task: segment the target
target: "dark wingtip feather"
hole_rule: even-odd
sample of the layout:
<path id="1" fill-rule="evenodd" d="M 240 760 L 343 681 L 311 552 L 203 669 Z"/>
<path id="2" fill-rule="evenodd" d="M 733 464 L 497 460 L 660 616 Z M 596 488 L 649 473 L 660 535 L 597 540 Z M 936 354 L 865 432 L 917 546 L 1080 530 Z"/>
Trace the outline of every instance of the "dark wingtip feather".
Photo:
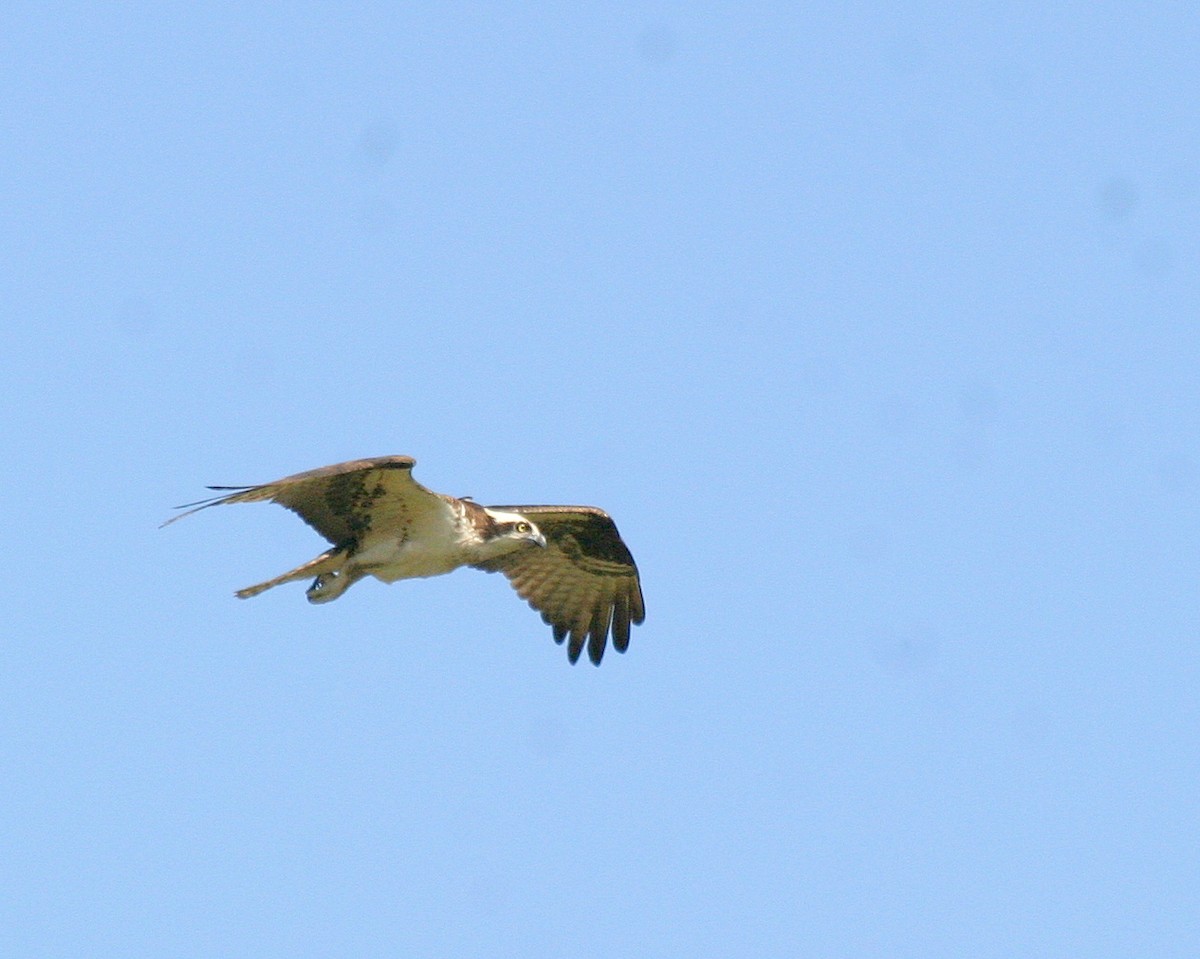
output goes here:
<path id="1" fill-rule="evenodd" d="M 199 511 L 209 507 L 221 504 L 227 497 L 222 495 L 172 507 L 177 510 L 185 510 L 160 523 L 159 529 L 163 528 Z"/>
<path id="2" fill-rule="evenodd" d="M 624 653 L 628 648 L 630 636 L 630 623 L 628 617 L 628 611 L 618 608 L 614 613 L 612 628 L 613 647 L 620 653 Z"/>
<path id="3" fill-rule="evenodd" d="M 577 632 L 572 632 L 568 646 L 568 657 L 571 664 L 577 663 L 583 648 L 585 634 Z"/>
<path id="4" fill-rule="evenodd" d="M 566 637 L 568 632 L 567 627 L 557 624 L 553 624 L 553 635 L 556 643 L 561 645 Z"/>
<path id="5" fill-rule="evenodd" d="M 631 620 L 632 624 L 641 624 L 645 618 L 645 610 L 643 597 L 639 588 L 637 588 L 630 604 Z"/>
<path id="6" fill-rule="evenodd" d="M 595 666 L 600 664 L 606 647 L 610 622 L 613 610 L 605 602 L 595 609 L 589 630 L 588 643 L 589 657 Z"/>

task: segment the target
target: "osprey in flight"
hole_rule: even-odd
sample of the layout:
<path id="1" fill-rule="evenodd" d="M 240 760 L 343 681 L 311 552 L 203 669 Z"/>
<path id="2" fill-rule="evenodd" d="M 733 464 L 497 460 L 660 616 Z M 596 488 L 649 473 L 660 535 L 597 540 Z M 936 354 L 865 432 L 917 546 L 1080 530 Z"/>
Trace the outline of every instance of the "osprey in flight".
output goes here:
<path id="1" fill-rule="evenodd" d="M 473 501 L 431 492 L 411 478 L 415 459 L 401 455 L 346 462 L 296 474 L 272 483 L 245 487 L 208 487 L 222 492 L 220 496 L 179 507 L 188 511 L 169 519 L 164 526 L 202 509 L 220 504 L 269 501 L 288 507 L 332 544 L 332 548 L 287 573 L 238 591 L 238 598 L 247 598 L 284 583 L 315 577 L 306 594 L 312 604 L 335 600 L 356 581 L 369 574 L 388 584 L 401 579 L 441 575 L 463 566 L 502 573 L 552 628 L 556 643 L 567 640 L 569 661 L 576 663 L 586 641 L 589 659 L 600 664 L 610 630 L 618 652 L 627 650 L 631 625 L 644 621 L 644 607 L 637 568 L 612 519 L 599 508 L 580 506 L 480 506 Z"/>

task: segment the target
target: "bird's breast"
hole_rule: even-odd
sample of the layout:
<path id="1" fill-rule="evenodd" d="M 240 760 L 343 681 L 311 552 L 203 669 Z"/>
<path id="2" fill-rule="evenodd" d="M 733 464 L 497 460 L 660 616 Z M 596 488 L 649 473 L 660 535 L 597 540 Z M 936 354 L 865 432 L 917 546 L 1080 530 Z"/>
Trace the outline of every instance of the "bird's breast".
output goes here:
<path id="1" fill-rule="evenodd" d="M 463 565 L 467 561 L 461 547 L 457 542 L 448 539 L 438 540 L 401 539 L 389 538 L 365 544 L 353 557 L 355 564 L 384 582 L 393 582 L 400 579 L 428 577 L 446 574 Z"/>

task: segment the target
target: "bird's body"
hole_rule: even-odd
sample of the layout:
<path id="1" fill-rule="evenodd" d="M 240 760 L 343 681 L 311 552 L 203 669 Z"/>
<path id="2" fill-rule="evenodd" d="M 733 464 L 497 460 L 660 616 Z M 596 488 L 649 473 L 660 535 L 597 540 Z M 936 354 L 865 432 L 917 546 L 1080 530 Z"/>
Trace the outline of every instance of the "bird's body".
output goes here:
<path id="1" fill-rule="evenodd" d="M 247 487 L 209 487 L 227 492 L 198 504 L 168 522 L 213 505 L 270 500 L 291 509 L 333 544 L 332 548 L 289 572 L 237 592 L 245 599 L 283 583 L 314 577 L 306 595 L 313 604 L 333 601 L 364 575 L 386 582 L 441 575 L 465 566 L 506 574 L 518 592 L 552 626 L 558 643 L 569 637 L 568 654 L 576 662 L 586 640 L 590 660 L 600 663 L 611 627 L 614 646 L 623 653 L 628 644 L 630 625 L 643 622 L 644 608 L 637 569 L 610 516 L 591 506 L 520 506 L 488 507 L 428 490 L 411 479 L 412 457 L 392 456 L 338 464 L 290 476 L 273 483 Z"/>
<path id="2" fill-rule="evenodd" d="M 437 522 L 425 523 L 426 529 L 411 531 L 408 539 L 398 540 L 393 537 L 379 537 L 367 540 L 354 556 L 354 563 L 384 582 L 392 583 L 402 579 L 431 577 L 446 574 L 468 563 L 475 545 L 473 538 L 456 534 L 462 527 L 461 521 L 448 509 L 438 513 Z"/>

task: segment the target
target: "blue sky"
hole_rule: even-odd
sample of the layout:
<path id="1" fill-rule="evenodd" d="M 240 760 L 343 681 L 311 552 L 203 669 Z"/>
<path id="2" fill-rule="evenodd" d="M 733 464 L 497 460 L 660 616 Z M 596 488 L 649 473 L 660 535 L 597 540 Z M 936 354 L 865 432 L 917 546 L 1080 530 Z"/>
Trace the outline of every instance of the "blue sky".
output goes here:
<path id="1" fill-rule="evenodd" d="M 1200 495 L 1200 146 L 1196 110 L 1200 19 L 1188 4 L 421 4 L 7 5 L 0 17 L 3 371 L 8 589 L 0 671 L 0 954 L 16 956 L 456 956 L 1191 957 L 1200 952 L 1198 502 Z M 322 541 L 280 508 L 230 506 L 159 531 L 172 505 L 200 498 L 205 483 L 256 483 L 346 458 L 413 454 L 419 481 L 485 502 L 594 503 L 612 512 L 641 566 L 648 614 L 627 655 L 575 666 L 501 579 L 471 573 L 389 586 L 366 581 L 333 605 L 310 607 L 299 584 L 241 603 L 231 593 L 316 555 Z"/>

